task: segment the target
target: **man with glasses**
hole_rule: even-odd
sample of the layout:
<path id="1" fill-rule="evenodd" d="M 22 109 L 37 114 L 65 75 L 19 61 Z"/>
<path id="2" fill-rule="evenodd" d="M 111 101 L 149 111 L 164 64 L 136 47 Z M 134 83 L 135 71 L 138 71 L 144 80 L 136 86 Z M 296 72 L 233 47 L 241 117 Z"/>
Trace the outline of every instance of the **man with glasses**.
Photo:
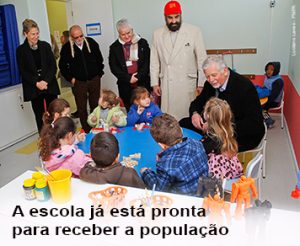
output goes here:
<path id="1" fill-rule="evenodd" d="M 59 66 L 61 73 L 67 80 L 73 84 L 74 88 L 73 92 L 74 94 L 79 116 L 82 127 L 85 132 L 89 132 L 91 128 L 87 123 L 87 118 L 88 114 L 87 109 L 87 99 L 89 102 L 89 107 L 91 112 L 98 106 L 98 102 L 100 95 L 100 88 L 101 78 L 104 73 L 103 68 L 104 70 L 103 58 L 98 43 L 90 37 L 85 37 L 80 26 L 74 25 L 69 29 L 70 37 L 69 42 L 64 45 L 61 50 L 60 57 Z"/>
<path id="2" fill-rule="evenodd" d="M 202 113 L 206 102 L 212 97 L 217 97 L 228 102 L 233 113 L 235 130 L 239 149 L 239 152 L 249 150 L 255 148 L 260 142 L 264 134 L 264 129 L 263 120 L 259 98 L 254 86 L 250 80 L 228 68 L 221 56 L 209 56 L 203 63 L 202 67 L 207 80 L 200 95 L 192 102 L 189 109 L 190 117 L 182 119 L 179 123 L 183 127 L 188 128 L 201 133 L 207 131 L 207 123 L 204 121 Z"/>

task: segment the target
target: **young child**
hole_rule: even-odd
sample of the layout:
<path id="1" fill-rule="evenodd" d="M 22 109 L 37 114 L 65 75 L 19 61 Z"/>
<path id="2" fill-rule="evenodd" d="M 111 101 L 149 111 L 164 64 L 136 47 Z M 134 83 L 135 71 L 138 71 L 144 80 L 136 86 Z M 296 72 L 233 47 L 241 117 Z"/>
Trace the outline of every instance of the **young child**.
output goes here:
<path id="1" fill-rule="evenodd" d="M 95 108 L 93 112 L 88 116 L 88 120 L 87 121 L 90 126 L 96 128 L 94 127 L 99 128 L 99 127 L 103 128 L 106 123 L 109 127 L 114 126 L 119 127 L 126 126 L 126 116 L 123 112 L 120 107 L 120 104 L 117 96 L 113 91 L 109 90 L 102 90 L 102 92 L 99 101 L 99 106 Z"/>
<path id="2" fill-rule="evenodd" d="M 87 164 L 81 169 L 80 174 L 80 178 L 85 181 L 99 184 L 103 184 L 108 183 L 112 184 L 128 186 L 140 188 L 146 188 L 142 180 L 134 169 L 129 167 L 126 167 L 119 163 L 119 148 L 118 141 L 115 136 L 107 132 L 102 132 L 97 134 L 96 134 L 91 143 L 90 149 L 93 162 Z"/>
<path id="3" fill-rule="evenodd" d="M 266 87 L 270 92 L 267 103 L 263 105 L 263 109 L 265 110 L 264 114 L 265 124 L 266 122 L 268 128 L 272 128 L 274 124 L 275 120 L 273 120 L 270 116 L 267 111 L 271 108 L 279 106 L 280 103 L 283 95 L 283 92 L 284 82 L 282 78 L 279 74 L 280 70 L 280 62 L 269 62 L 265 67 L 265 74 L 264 87 Z"/>
<path id="4" fill-rule="evenodd" d="M 147 89 L 143 87 L 137 87 L 133 92 L 132 99 L 132 103 L 133 103 L 128 113 L 127 120 L 127 125 L 129 126 L 133 126 L 136 124 L 146 123 L 150 123 L 151 124 L 154 117 L 162 115 L 162 113 L 158 106 L 153 102 L 151 101 L 150 96 L 150 95 Z"/>
<path id="5" fill-rule="evenodd" d="M 187 138 L 183 138 L 182 131 L 176 119 L 172 115 L 164 114 L 154 118 L 150 130 L 150 132 L 155 141 L 159 144 L 163 151 L 158 155 L 159 159 L 156 165 L 156 172 L 147 168 L 141 168 L 142 178 L 148 189 L 152 189 L 153 185 L 156 184 L 156 190 L 191 195 L 196 195 L 199 176 L 207 176 L 208 174 L 207 156 L 201 142 L 199 141 Z"/>
<path id="6" fill-rule="evenodd" d="M 238 145 L 234 135 L 233 120 L 233 115 L 229 105 L 226 101 L 213 97 L 205 104 L 203 116 L 207 123 L 206 133 L 203 137 L 202 142 L 206 152 L 208 155 L 208 161 L 209 173 L 212 173 L 212 176 L 216 178 L 222 178 L 231 179 L 240 177 L 243 173 L 243 169 L 241 164 L 237 157 Z"/>
<path id="7" fill-rule="evenodd" d="M 61 117 L 53 123 L 44 125 L 41 134 L 39 141 L 39 155 L 41 159 L 45 164 L 45 167 L 50 171 L 58 169 L 67 169 L 71 170 L 74 176 L 78 176 L 80 170 L 86 163 L 91 161 L 91 158 L 87 157 L 82 150 L 78 149 L 76 145 L 74 145 L 75 137 L 75 131 L 76 129 L 75 124 L 71 118 L 67 117 Z"/>
<path id="8" fill-rule="evenodd" d="M 70 117 L 70 105 L 67 100 L 60 98 L 58 98 L 54 100 L 49 104 L 47 112 L 44 113 L 43 117 L 43 121 L 44 125 L 54 123 L 58 118 L 63 117 L 65 116 Z M 76 132 L 76 137 L 75 144 L 77 144 L 77 143 L 85 140 L 85 133 L 82 133 L 78 132 L 77 134 Z"/>
<path id="9" fill-rule="evenodd" d="M 46 124 L 50 124 L 54 122 L 59 118 L 65 116 L 70 117 L 70 105 L 66 100 L 61 98 L 57 98 L 50 103 L 46 112 L 44 113 L 43 118 L 43 123 Z"/>

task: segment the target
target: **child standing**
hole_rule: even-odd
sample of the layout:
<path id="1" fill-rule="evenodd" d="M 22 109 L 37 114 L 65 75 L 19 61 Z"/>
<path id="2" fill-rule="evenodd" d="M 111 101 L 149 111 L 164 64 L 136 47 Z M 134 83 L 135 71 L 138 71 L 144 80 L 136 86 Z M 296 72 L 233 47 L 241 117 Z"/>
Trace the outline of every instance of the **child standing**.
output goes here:
<path id="1" fill-rule="evenodd" d="M 279 103 L 280 105 L 283 94 L 283 92 L 284 82 L 282 78 L 279 74 L 280 70 L 280 62 L 269 62 L 265 67 L 265 74 L 264 87 L 266 87 L 270 92 L 267 103 L 263 105 L 263 109 L 265 110 L 264 114 L 265 124 L 266 122 L 268 128 L 272 128 L 274 124 L 275 120 L 272 119 L 268 113 L 268 109 L 279 106 Z"/>
<path id="2" fill-rule="evenodd" d="M 118 141 L 115 136 L 107 132 L 103 132 L 96 134 L 91 143 L 91 154 L 93 162 L 87 164 L 81 169 L 80 174 L 80 178 L 85 181 L 99 184 L 103 184 L 108 183 L 112 184 L 128 186 L 140 188 L 145 188 L 144 183 L 133 168 L 123 166 L 118 162 L 119 156 L 119 148 Z"/>
<path id="3" fill-rule="evenodd" d="M 236 140 L 234 136 L 233 119 L 233 115 L 229 105 L 226 101 L 213 97 L 205 104 L 203 117 L 206 122 L 206 133 L 201 141 L 202 141 L 203 145 L 208 156 L 208 161 L 209 173 L 212 173 L 212 177 L 219 178 L 231 179 L 240 177 L 243 173 L 243 169 L 241 164 L 237 157 L 238 145 Z"/>
<path id="4" fill-rule="evenodd" d="M 150 130 L 150 132 L 155 141 L 159 144 L 163 151 L 158 155 L 159 159 L 156 165 L 156 172 L 147 168 L 141 168 L 142 178 L 148 189 L 152 189 L 153 185 L 156 184 L 156 189 L 160 191 L 166 191 L 176 193 L 191 195 L 195 195 L 197 191 L 198 180 L 200 176 L 207 176 L 208 172 L 207 156 L 201 142 L 199 141 L 187 138 L 183 138 L 182 131 L 176 119 L 172 115 L 164 114 L 154 118 Z"/>
<path id="5" fill-rule="evenodd" d="M 107 124 L 110 128 L 110 126 L 114 126 L 121 127 L 126 125 L 126 116 L 123 112 L 120 107 L 120 104 L 117 96 L 113 91 L 109 90 L 102 90 L 102 91 L 98 104 L 99 104 L 88 117 L 87 123 L 92 127 L 100 128 L 98 127 L 100 127 L 104 128 L 104 124 Z"/>
<path id="6" fill-rule="evenodd" d="M 86 163 L 91 161 L 91 159 L 85 155 L 83 151 L 79 149 L 74 145 L 75 137 L 75 132 L 76 128 L 74 123 L 72 119 L 68 117 L 61 117 L 51 124 L 47 124 L 43 127 L 39 141 L 39 155 L 41 159 L 45 164 L 45 167 L 50 171 L 58 169 L 69 169 L 75 175 L 73 176 L 78 176 L 80 170 Z"/>
<path id="7" fill-rule="evenodd" d="M 133 126 L 136 124 L 146 123 L 150 123 L 151 124 L 154 117 L 162 115 L 162 113 L 158 106 L 153 102 L 151 101 L 150 96 L 150 95 L 147 89 L 143 87 L 137 87 L 133 92 L 132 100 L 133 104 L 130 108 L 127 118 L 127 125 L 129 126 Z"/>

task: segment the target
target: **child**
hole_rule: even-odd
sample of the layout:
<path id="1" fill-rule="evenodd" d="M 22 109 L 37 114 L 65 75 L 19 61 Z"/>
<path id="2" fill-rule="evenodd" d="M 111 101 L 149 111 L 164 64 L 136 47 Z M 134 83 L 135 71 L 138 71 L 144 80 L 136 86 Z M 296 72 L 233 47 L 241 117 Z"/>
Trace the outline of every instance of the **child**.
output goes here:
<path id="1" fill-rule="evenodd" d="M 88 163 L 81 169 L 80 174 L 80 178 L 85 181 L 99 184 L 103 184 L 108 183 L 112 184 L 128 186 L 140 188 L 145 188 L 144 183 L 133 168 L 123 166 L 118 162 L 119 156 L 119 148 L 118 141 L 115 136 L 107 132 L 103 132 L 96 134 L 91 143 L 91 155 L 94 162 Z"/>
<path id="2" fill-rule="evenodd" d="M 109 90 L 102 90 L 102 91 L 98 104 L 99 104 L 89 116 L 87 121 L 90 126 L 95 128 L 104 128 L 105 123 L 106 124 L 110 127 L 110 126 L 114 126 L 121 127 L 126 125 L 126 116 L 123 112 L 120 107 L 120 104 L 117 96 L 113 91 Z"/>
<path id="3" fill-rule="evenodd" d="M 146 168 L 141 169 L 142 178 L 144 182 L 149 189 L 152 189 L 153 185 L 156 184 L 156 190 L 191 195 L 196 195 L 199 176 L 207 176 L 208 172 L 207 156 L 201 142 L 187 138 L 183 138 L 182 131 L 176 119 L 172 115 L 164 114 L 154 118 L 150 130 L 150 132 L 155 141 L 159 144 L 163 151 L 158 155 L 159 159 L 156 165 L 156 172 L 150 169 Z"/>
<path id="4" fill-rule="evenodd" d="M 91 159 L 85 155 L 83 151 L 79 149 L 74 145 L 75 137 L 75 132 L 76 128 L 74 123 L 72 119 L 68 117 L 61 117 L 53 123 L 44 125 L 41 134 L 39 141 L 39 155 L 41 159 L 45 163 L 45 167 L 50 171 L 58 169 L 68 169 L 72 172 L 74 176 L 78 176 L 80 170 L 86 163 L 91 161 Z"/>
<path id="5" fill-rule="evenodd" d="M 151 101 L 150 96 L 150 95 L 147 89 L 143 87 L 138 87 L 133 91 L 132 102 L 133 104 L 130 108 L 127 118 L 127 126 L 133 126 L 136 124 L 146 123 L 150 123 L 151 124 L 154 117 L 162 115 L 162 113 L 158 106 Z"/>
<path id="6" fill-rule="evenodd" d="M 233 119 L 233 115 L 229 105 L 226 101 L 213 97 L 205 104 L 203 116 L 207 123 L 206 134 L 201 141 L 202 141 L 203 145 L 208 156 L 208 161 L 209 173 L 212 173 L 212 176 L 216 178 L 221 178 L 230 179 L 239 178 L 243 173 L 243 169 L 241 164 L 237 157 L 238 145 L 236 140 L 234 136 Z"/>
<path id="7" fill-rule="evenodd" d="M 70 117 L 70 105 L 66 100 L 61 98 L 58 98 L 54 100 L 49 104 L 48 109 L 44 114 L 43 117 L 43 121 L 44 125 L 54 123 L 58 118 L 63 117 L 65 116 Z M 77 143 L 85 140 L 85 133 L 78 133 L 80 132 L 76 133 L 76 139 L 75 144 L 77 144 Z"/>
<path id="8" fill-rule="evenodd" d="M 280 70 L 280 62 L 269 62 L 265 67 L 265 74 L 264 87 L 266 87 L 270 92 L 267 103 L 263 105 L 263 109 L 265 110 L 264 114 L 265 124 L 266 122 L 268 128 L 272 128 L 274 124 L 275 120 L 273 120 L 270 116 L 267 111 L 271 108 L 279 106 L 279 103 L 280 105 L 283 94 L 283 92 L 284 82 L 282 78 L 279 74 Z"/>
<path id="9" fill-rule="evenodd" d="M 44 114 L 43 117 L 43 123 L 46 124 L 50 124 L 57 120 L 59 118 L 65 116 L 69 117 L 70 115 L 70 105 L 66 100 L 61 98 L 58 98 L 54 100 L 49 104 L 48 109 Z"/>

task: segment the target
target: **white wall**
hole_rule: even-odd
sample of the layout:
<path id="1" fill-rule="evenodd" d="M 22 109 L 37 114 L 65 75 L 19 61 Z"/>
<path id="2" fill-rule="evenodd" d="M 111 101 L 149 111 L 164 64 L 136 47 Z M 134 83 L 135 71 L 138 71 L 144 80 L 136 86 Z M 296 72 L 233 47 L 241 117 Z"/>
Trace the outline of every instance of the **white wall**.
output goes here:
<path id="1" fill-rule="evenodd" d="M 109 67 L 108 63 L 109 47 L 114 40 L 113 24 L 112 7 L 111 0 L 84 0 L 86 1 L 78 0 L 71 0 L 73 1 L 67 4 L 67 8 L 69 12 L 73 11 L 73 16 L 68 14 L 68 23 L 70 28 L 73 24 L 77 24 L 81 26 L 86 35 L 86 24 L 91 23 L 101 23 L 101 28 L 102 34 L 99 36 L 92 36 L 99 44 L 104 59 L 104 63 L 105 67 L 104 70 L 105 74 L 102 78 L 102 82 L 101 87 L 103 88 L 110 89 L 117 92 L 116 79 L 111 73 Z"/>
<path id="2" fill-rule="evenodd" d="M 228 0 L 224 1 L 218 0 L 191 0 L 187 1 L 179 0 L 182 6 L 182 12 L 183 21 L 192 24 L 199 26 L 202 30 L 207 49 L 238 48 L 257 48 L 257 54 L 251 55 L 234 55 L 234 65 L 238 72 L 243 73 L 247 73 L 264 74 L 264 66 L 268 61 L 273 60 L 281 61 L 282 65 L 282 73 L 286 74 L 288 66 L 291 28 L 290 8 L 292 0 L 276 0 L 275 8 L 269 8 L 270 0 Z M 153 31 L 164 24 L 163 8 L 167 0 L 132 0 L 128 1 L 120 0 L 112 0 L 114 17 L 114 23 L 121 18 L 127 17 L 134 26 L 137 32 L 151 42 Z"/>

